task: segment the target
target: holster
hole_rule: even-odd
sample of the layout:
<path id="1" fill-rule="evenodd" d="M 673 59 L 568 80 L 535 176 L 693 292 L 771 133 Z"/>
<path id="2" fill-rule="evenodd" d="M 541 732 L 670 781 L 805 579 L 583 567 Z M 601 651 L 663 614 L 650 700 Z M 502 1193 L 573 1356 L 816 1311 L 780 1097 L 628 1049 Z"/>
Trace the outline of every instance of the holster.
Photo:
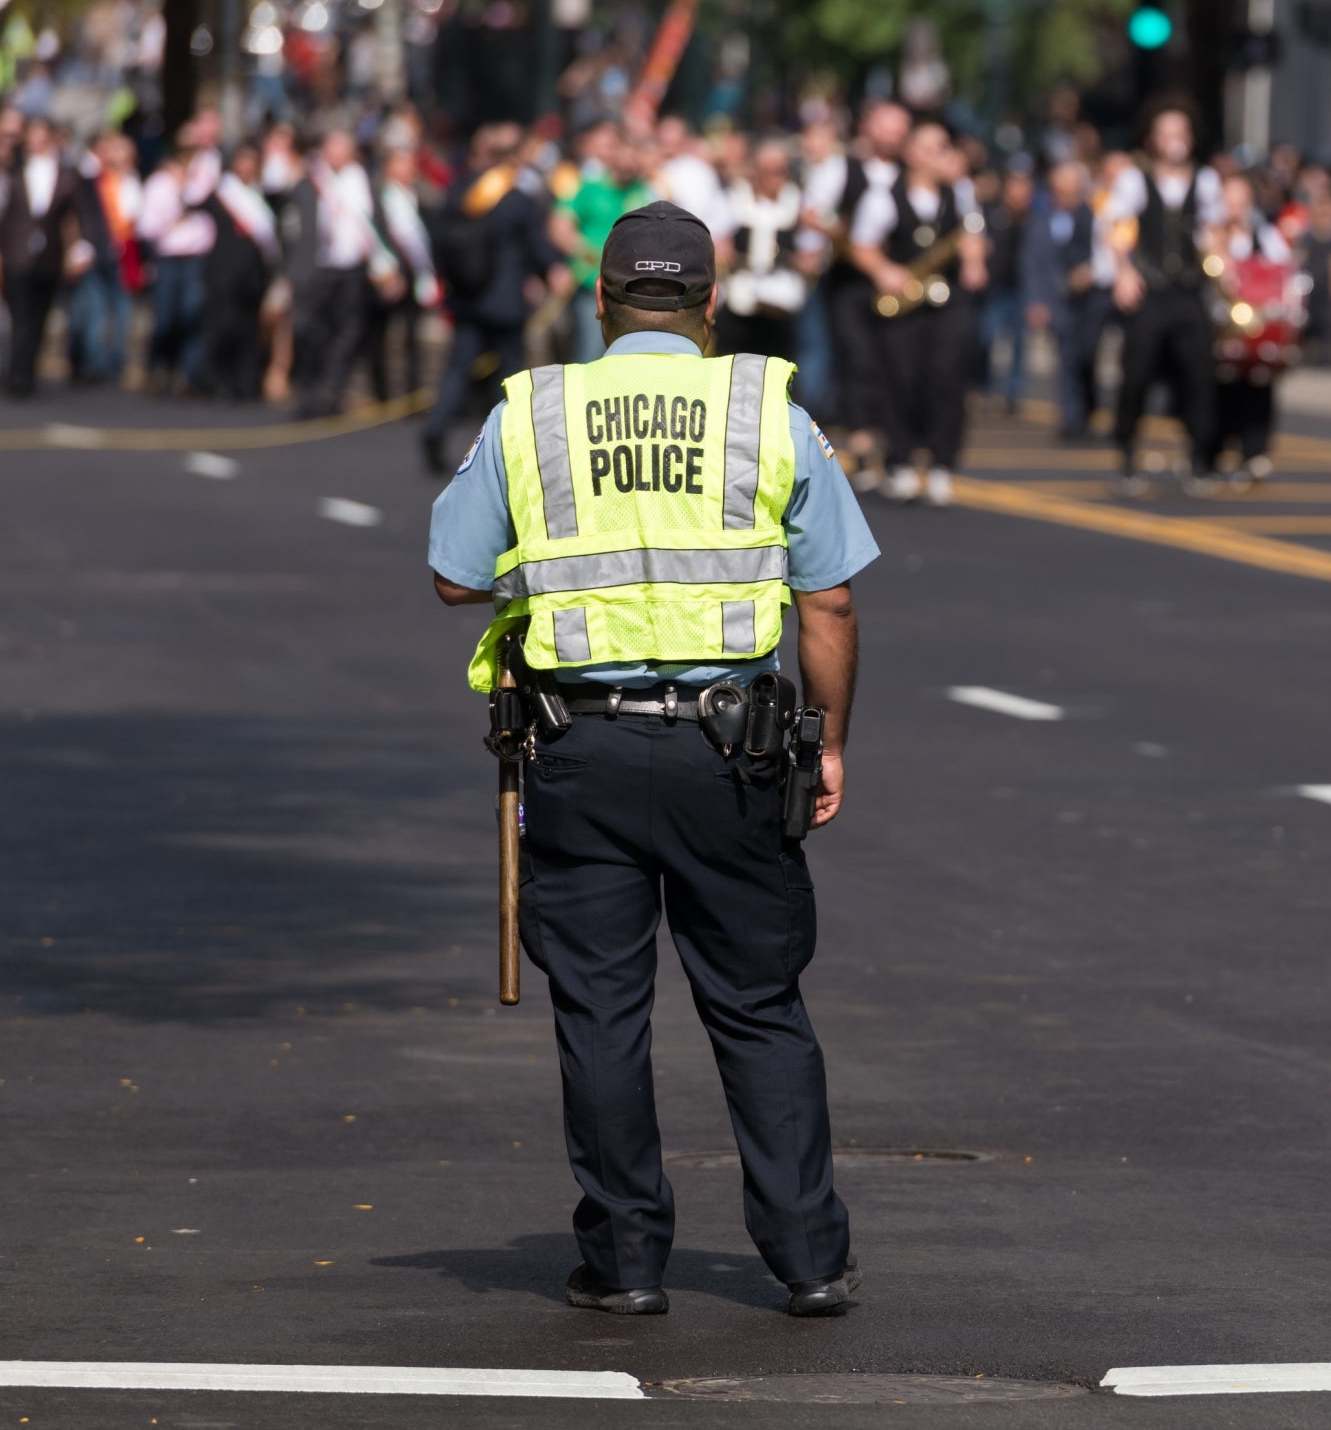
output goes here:
<path id="1" fill-rule="evenodd" d="M 767 672 L 755 678 L 748 688 L 748 716 L 744 739 L 744 751 L 752 760 L 776 759 L 784 751 L 786 735 L 793 723 L 797 701 L 797 691 L 793 682 L 776 672 Z"/>

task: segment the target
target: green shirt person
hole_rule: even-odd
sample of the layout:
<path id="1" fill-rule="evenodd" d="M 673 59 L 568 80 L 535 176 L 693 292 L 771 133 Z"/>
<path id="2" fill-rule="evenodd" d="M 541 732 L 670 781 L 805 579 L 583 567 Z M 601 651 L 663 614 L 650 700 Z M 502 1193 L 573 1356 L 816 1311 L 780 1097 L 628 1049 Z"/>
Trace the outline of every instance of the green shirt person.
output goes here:
<path id="1" fill-rule="evenodd" d="M 600 268 L 601 251 L 613 225 L 625 214 L 653 201 L 655 194 L 641 176 L 640 160 L 635 148 L 621 136 L 611 150 L 605 173 L 584 176 L 575 193 L 557 205 L 551 219 L 551 237 L 568 256 L 578 286 L 572 302 L 575 324 L 574 361 L 592 362 L 606 350 L 596 314 L 595 287 Z"/>

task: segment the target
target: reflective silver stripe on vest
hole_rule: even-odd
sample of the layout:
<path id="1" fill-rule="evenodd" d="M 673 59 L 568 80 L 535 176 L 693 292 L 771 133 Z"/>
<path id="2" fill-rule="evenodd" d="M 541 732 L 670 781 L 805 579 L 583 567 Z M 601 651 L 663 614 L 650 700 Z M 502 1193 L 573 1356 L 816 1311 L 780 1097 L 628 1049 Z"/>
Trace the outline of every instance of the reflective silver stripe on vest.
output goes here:
<path id="1" fill-rule="evenodd" d="M 752 529 L 755 524 L 755 510 L 759 479 L 759 450 L 766 358 L 752 353 L 734 356 L 727 416 L 725 462 L 724 527 L 728 529 Z"/>
<path id="2" fill-rule="evenodd" d="M 532 373 L 531 409 L 547 536 L 552 539 L 577 536 L 578 526 L 569 452 L 564 397 L 564 368 L 554 365 L 534 369 Z"/>
<path id="3" fill-rule="evenodd" d="M 723 638 L 723 649 L 728 652 L 741 653 L 752 653 L 756 651 L 756 620 L 755 603 L 751 601 L 722 602 Z"/>
<path id="4" fill-rule="evenodd" d="M 591 650 L 585 608 L 558 609 L 553 612 L 554 628 L 554 641 L 557 660 L 561 662 L 586 662 L 591 660 Z"/>
<path id="5" fill-rule="evenodd" d="M 524 597 L 650 583 L 695 585 L 736 584 L 784 580 L 787 572 L 787 552 L 784 546 L 776 545 L 755 548 L 715 550 L 632 549 L 599 554 L 550 558 L 518 566 L 496 581 L 494 595 L 505 602 Z"/>

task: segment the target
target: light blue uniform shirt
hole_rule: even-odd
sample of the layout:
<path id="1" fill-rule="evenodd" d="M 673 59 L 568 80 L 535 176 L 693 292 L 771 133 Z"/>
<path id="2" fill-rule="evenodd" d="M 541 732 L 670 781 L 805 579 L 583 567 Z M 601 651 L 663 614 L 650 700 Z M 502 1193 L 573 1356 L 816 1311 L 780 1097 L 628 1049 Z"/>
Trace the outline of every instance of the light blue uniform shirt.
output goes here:
<path id="1" fill-rule="evenodd" d="M 855 497 L 829 443 L 805 410 L 792 403 L 788 412 L 796 462 L 793 490 L 783 521 L 789 545 L 789 587 L 802 591 L 826 590 L 846 582 L 880 554 Z M 476 590 L 492 589 L 496 559 L 517 542 L 509 513 L 501 431 L 502 402 L 493 409 L 453 480 L 432 505 L 428 561 L 433 570 L 453 583 Z M 745 683 L 761 672 L 778 668 L 776 651 L 762 658 L 725 665 L 638 664 L 629 666 L 597 665 L 561 668 L 560 679 L 593 681 L 632 688 L 667 680 L 684 685 L 705 686 L 723 679 Z M 697 354 L 696 344 L 679 334 L 637 331 L 611 343 L 606 356 L 620 357 L 641 354 Z"/>

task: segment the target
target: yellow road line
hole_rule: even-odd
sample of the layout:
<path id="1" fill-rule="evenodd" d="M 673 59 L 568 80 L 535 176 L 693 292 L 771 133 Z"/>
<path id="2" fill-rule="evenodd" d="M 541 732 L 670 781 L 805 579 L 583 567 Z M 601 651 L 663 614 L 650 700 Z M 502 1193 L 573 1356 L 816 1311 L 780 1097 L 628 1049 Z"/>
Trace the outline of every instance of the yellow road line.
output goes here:
<path id="1" fill-rule="evenodd" d="M 1331 466 L 1331 439 L 1288 432 L 1277 435 L 1273 450 L 1279 457 L 1297 457 Z M 1021 415 L 1042 427 L 1053 427 L 1059 418 L 1059 411 L 1054 403 L 1046 399 L 1027 398 L 1021 403 Z M 1144 418 L 1141 429 L 1148 437 L 1179 438 L 1182 428 L 1176 419 L 1155 415 Z M 1111 430 L 1112 421 L 1107 414 L 1100 413 L 1092 424 L 1092 430 L 1104 435 Z"/>
<path id="2" fill-rule="evenodd" d="M 1292 503 L 1331 503 L 1331 482 L 1296 482 L 1268 481 L 1252 488 L 1232 488 L 1222 487 L 1215 493 L 1218 500 L 1244 500 L 1279 504 Z"/>
<path id="3" fill-rule="evenodd" d="M 1231 528 L 1274 534 L 1316 536 L 1321 535 L 1331 535 L 1331 516 L 1271 515 L 1245 515 L 1240 516 L 1218 515 L 1210 519 Z"/>
<path id="4" fill-rule="evenodd" d="M 1313 504 L 1331 504 L 1331 483 L 1301 482 L 1267 482 L 1255 487 L 1231 487 L 1224 484 L 1203 500 L 1216 503 Z M 1021 489 L 1043 495 L 1069 497 L 1088 501 L 1101 500 L 1114 495 L 1114 484 L 1088 477 L 1084 479 L 1034 479 L 1020 482 Z M 1176 490 L 1166 477 L 1160 486 L 1164 492 Z M 1289 520 L 1304 520 L 1292 516 Z M 1253 521 L 1263 519 L 1254 515 Z"/>
<path id="5" fill-rule="evenodd" d="M 249 427 L 177 428 L 127 428 L 83 427 L 75 424 L 53 423 L 44 428 L 0 430 L 0 451 L 33 451 L 50 449 L 132 451 L 254 450 L 298 445 L 368 430 L 403 419 L 430 407 L 434 397 L 428 389 L 382 403 L 370 403 L 335 417 Z"/>
<path id="6" fill-rule="evenodd" d="M 1095 505 L 1059 497 L 1038 494 L 1012 484 L 958 478 L 955 491 L 957 503 L 975 509 L 1052 523 L 1189 551 L 1276 572 L 1331 582 L 1331 553 L 1230 529 L 1211 521 L 1160 517 L 1149 513 Z"/>

